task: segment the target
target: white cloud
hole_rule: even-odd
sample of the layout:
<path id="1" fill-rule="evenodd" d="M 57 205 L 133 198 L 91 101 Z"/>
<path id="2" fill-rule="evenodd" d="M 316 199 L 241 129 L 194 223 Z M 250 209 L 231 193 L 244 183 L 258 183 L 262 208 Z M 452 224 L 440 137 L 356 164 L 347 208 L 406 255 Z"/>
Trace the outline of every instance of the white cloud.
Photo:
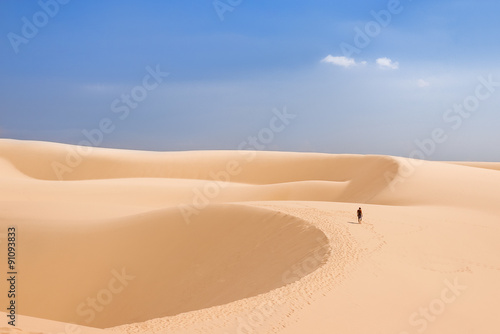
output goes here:
<path id="1" fill-rule="evenodd" d="M 381 58 L 377 58 L 376 62 L 381 69 L 392 69 L 394 70 L 399 69 L 399 64 L 398 62 L 394 62 L 390 59 L 385 57 Z"/>
<path id="2" fill-rule="evenodd" d="M 328 55 L 320 61 L 323 63 L 329 63 L 334 65 L 343 67 L 348 68 L 355 66 L 365 66 L 369 63 L 366 61 L 357 61 L 353 58 L 349 58 L 344 56 L 336 56 Z M 382 69 L 392 69 L 394 70 L 399 69 L 399 63 L 391 60 L 391 59 L 384 57 L 376 59 L 376 64 Z"/>
<path id="3" fill-rule="evenodd" d="M 422 88 L 430 86 L 430 83 L 429 82 L 424 80 L 425 79 L 419 79 L 417 82 L 418 87 Z"/>
<path id="4" fill-rule="evenodd" d="M 335 57 L 331 55 L 328 55 L 328 56 L 321 60 L 321 62 L 335 64 L 333 65 L 341 66 L 347 68 L 357 65 L 355 60 L 352 58 L 348 58 L 343 56 L 339 56 Z"/>

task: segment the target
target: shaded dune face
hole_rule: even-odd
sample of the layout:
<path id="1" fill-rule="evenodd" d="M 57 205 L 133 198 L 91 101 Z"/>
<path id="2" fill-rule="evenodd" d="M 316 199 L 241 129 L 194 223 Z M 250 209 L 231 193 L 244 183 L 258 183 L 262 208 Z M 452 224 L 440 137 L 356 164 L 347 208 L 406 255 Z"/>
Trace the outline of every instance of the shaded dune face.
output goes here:
<path id="1" fill-rule="evenodd" d="M 39 223 L 23 230 L 22 273 L 22 294 L 19 299 L 23 314 L 43 318 L 102 328 L 152 319 L 224 304 L 279 288 L 312 272 L 326 262 L 330 252 L 327 238 L 323 233 L 300 219 L 275 212 L 251 207 L 225 204 L 209 206 L 187 224 L 177 210 L 171 209 L 157 211 L 121 219 L 70 227 Z"/>

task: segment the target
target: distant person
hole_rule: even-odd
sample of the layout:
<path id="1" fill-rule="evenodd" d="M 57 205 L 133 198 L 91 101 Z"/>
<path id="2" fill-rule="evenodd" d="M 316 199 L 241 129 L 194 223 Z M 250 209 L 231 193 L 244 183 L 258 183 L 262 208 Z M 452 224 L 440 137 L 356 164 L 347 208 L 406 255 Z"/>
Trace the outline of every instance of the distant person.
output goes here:
<path id="1" fill-rule="evenodd" d="M 361 224 L 362 219 L 363 215 L 361 207 L 359 207 L 359 210 L 358 208 L 357 213 L 358 223 Z"/>

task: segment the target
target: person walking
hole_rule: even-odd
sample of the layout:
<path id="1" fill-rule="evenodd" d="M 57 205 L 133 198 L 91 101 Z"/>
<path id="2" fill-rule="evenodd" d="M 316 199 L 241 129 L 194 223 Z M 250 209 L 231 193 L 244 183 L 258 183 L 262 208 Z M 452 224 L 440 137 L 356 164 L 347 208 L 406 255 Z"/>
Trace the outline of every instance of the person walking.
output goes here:
<path id="1" fill-rule="evenodd" d="M 362 219 L 363 215 L 361 207 L 359 207 L 359 210 L 358 208 L 357 213 L 358 223 L 361 224 Z"/>

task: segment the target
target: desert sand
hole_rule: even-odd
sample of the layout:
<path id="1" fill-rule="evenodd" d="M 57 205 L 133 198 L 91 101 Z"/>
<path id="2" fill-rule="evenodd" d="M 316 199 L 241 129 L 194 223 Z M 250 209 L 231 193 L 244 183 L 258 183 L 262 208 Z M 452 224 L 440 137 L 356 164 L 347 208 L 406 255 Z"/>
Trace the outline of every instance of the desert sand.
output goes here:
<path id="1" fill-rule="evenodd" d="M 498 334 L 500 301 L 500 163 L 419 161 L 392 156 L 236 151 L 149 152 L 79 147 L 54 143 L 0 139 L 0 237 L 2 331 L 12 333 L 346 333 L 411 333 Z M 7 227 L 17 227 L 17 319 L 15 328 L 7 324 Z M 359 206 L 364 210 L 363 222 L 358 225 L 355 213 Z"/>

